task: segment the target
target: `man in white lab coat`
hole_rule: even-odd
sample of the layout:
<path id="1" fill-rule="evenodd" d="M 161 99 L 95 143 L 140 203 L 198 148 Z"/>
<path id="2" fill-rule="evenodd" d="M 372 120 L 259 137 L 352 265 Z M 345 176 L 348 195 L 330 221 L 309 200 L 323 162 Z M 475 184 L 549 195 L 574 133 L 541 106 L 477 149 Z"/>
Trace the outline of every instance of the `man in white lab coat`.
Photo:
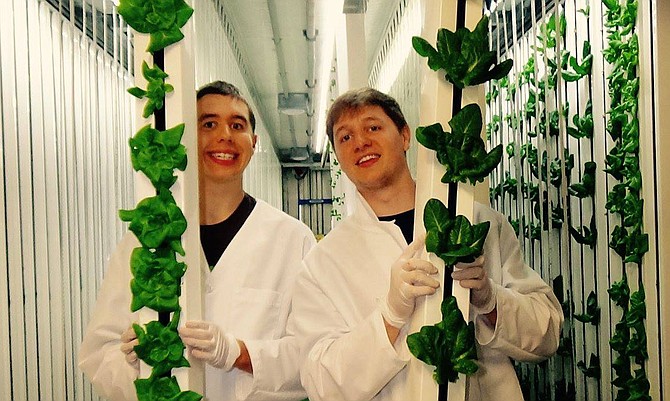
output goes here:
<path id="1" fill-rule="evenodd" d="M 253 154 L 256 141 L 254 114 L 235 86 L 219 81 L 202 87 L 197 93 L 201 244 L 210 269 L 206 269 L 205 321 L 187 322 L 178 330 L 192 357 L 206 361 L 206 398 L 212 400 L 301 400 L 305 395 L 298 379 L 298 348 L 294 338 L 286 336 L 285 329 L 290 307 L 290 289 L 294 282 L 303 257 L 315 243 L 314 235 L 305 225 L 262 201 L 255 199 L 243 191 L 243 173 Z M 131 294 L 129 284 L 131 279 L 129 260 L 132 250 L 141 244 L 128 232 L 111 257 L 103 284 L 79 354 L 79 365 L 99 394 L 112 400 L 136 400 L 133 381 L 138 377 L 139 362 L 133 348 L 138 343 L 131 325 L 138 320 L 137 313 L 130 313 Z"/>
<path id="2" fill-rule="evenodd" d="M 406 387 L 407 363 L 411 356 L 406 345 L 407 323 L 412 315 L 416 298 L 434 293 L 439 284 L 434 275 L 438 269 L 416 256 L 424 246 L 422 237 L 412 241 L 415 200 L 415 183 L 410 174 L 405 156 L 410 142 L 410 131 L 396 100 L 369 87 L 351 91 L 339 97 L 331 107 L 327 120 L 327 132 L 342 169 L 358 189 L 354 213 L 339 224 L 308 254 L 296 285 L 288 331 L 297 335 L 301 343 L 301 379 L 311 401 L 332 400 L 375 401 L 406 401 L 414 399 Z M 522 400 L 522 393 L 510 359 L 522 361 L 539 361 L 553 355 L 557 349 L 563 316 L 560 305 L 550 287 L 524 263 L 514 231 L 502 215 L 483 205 L 476 203 L 474 221 L 491 221 L 483 253 L 474 263 L 456 265 L 463 270 L 452 273 L 451 278 L 471 290 L 471 313 L 470 320 L 474 320 L 480 369 L 470 380 L 468 400 Z"/>

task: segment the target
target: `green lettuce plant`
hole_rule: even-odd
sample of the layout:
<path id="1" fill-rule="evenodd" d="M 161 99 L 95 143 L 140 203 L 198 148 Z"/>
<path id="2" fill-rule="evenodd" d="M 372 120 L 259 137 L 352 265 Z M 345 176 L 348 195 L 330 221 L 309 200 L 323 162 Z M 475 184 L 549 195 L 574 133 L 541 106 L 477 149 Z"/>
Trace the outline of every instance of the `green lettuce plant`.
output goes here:
<path id="1" fill-rule="evenodd" d="M 174 314 L 169 324 L 165 326 L 157 321 L 151 321 L 143 328 L 137 324 L 133 324 L 133 328 L 140 344 L 134 347 L 137 357 L 153 368 L 151 376 L 160 377 L 174 368 L 185 367 L 191 366 L 183 355 L 185 347 L 177 331 L 180 314 L 179 310 Z"/>
<path id="2" fill-rule="evenodd" d="M 173 86 L 165 83 L 165 79 L 169 76 L 160 67 L 156 66 L 152 68 L 143 60 L 142 67 L 142 73 L 147 82 L 147 88 L 144 90 L 138 87 L 133 87 L 128 89 L 129 93 L 137 98 L 142 99 L 146 97 L 147 101 L 143 110 L 143 117 L 147 118 L 152 115 L 155 111 L 162 109 L 164 105 L 164 101 L 166 94 L 174 90 Z"/>
<path id="3" fill-rule="evenodd" d="M 133 168 L 144 173 L 156 188 L 170 188 L 178 178 L 174 173 L 174 169 L 184 171 L 187 164 L 186 148 L 180 143 L 184 130 L 184 124 L 180 124 L 170 129 L 160 131 L 148 125 L 140 129 L 135 136 L 129 139 L 131 150 L 131 160 Z"/>
<path id="4" fill-rule="evenodd" d="M 153 251 L 143 247 L 133 249 L 130 262 L 133 278 L 130 285 L 132 294 L 131 311 L 136 311 L 144 307 L 148 307 L 158 312 L 174 312 L 179 310 L 179 304 L 178 299 L 181 294 L 181 280 L 186 270 L 186 265 L 182 262 L 178 262 L 172 249 L 166 248 L 160 248 Z"/>
<path id="5" fill-rule="evenodd" d="M 162 188 L 157 196 L 146 198 L 139 202 L 134 210 L 120 210 L 119 215 L 122 221 L 130 222 L 129 229 L 135 234 L 142 245 L 148 248 L 158 248 L 164 246 L 168 246 L 174 251 L 183 256 L 185 253 L 181 245 L 180 238 L 186 229 L 187 223 L 185 218 L 181 210 L 176 204 L 169 190 Z"/>
<path id="6" fill-rule="evenodd" d="M 427 251 L 434 253 L 444 261 L 446 266 L 451 266 L 459 262 L 473 262 L 477 256 L 481 255 L 490 224 L 490 222 L 485 222 L 474 225 L 470 223 L 466 217 L 461 215 L 451 218 L 447 208 L 440 200 L 432 198 L 425 205 L 423 220 L 427 232 L 425 242 Z"/>
<path id="7" fill-rule="evenodd" d="M 120 0 L 117 10 L 129 26 L 141 33 L 150 34 L 150 39 L 147 51 L 153 53 L 161 50 L 170 45 L 178 42 L 184 38 L 180 28 L 182 28 L 190 18 L 193 13 L 193 9 L 183 0 Z"/>
<path id="8" fill-rule="evenodd" d="M 461 312 L 458 308 L 455 296 L 450 296 L 443 301 L 441 306 L 442 320 L 435 325 L 422 327 L 419 332 L 411 334 L 407 337 L 408 348 L 413 355 L 427 364 L 436 367 L 433 376 L 438 385 L 450 382 L 456 382 L 459 373 L 470 375 L 478 370 L 476 350 L 474 336 L 474 323 L 466 323 Z"/>
<path id="9" fill-rule="evenodd" d="M 136 392 L 138 396 L 138 401 L 200 401 L 202 396 L 192 391 L 181 391 L 178 383 L 176 377 L 173 376 L 169 377 L 154 377 L 147 379 L 137 379 L 135 382 Z"/>
<path id="10" fill-rule="evenodd" d="M 446 170 L 441 180 L 443 183 L 468 181 L 472 184 L 483 181 L 486 176 L 498 165 L 502 157 L 502 145 L 497 146 L 488 153 L 484 143 L 480 136 L 482 128 L 482 119 L 481 110 L 477 104 L 470 104 L 461 109 L 449 122 L 452 132 L 448 133 L 444 132 L 441 124 L 437 123 L 427 127 L 417 127 L 416 136 L 419 143 L 428 148 L 436 151 L 437 160 L 444 166 Z"/>
<path id="11" fill-rule="evenodd" d="M 460 28 L 453 32 L 445 28 L 439 29 L 437 36 L 436 49 L 427 41 L 420 37 L 412 37 L 412 46 L 418 54 L 428 58 L 428 67 L 435 71 L 444 70 L 446 80 L 461 89 L 467 86 L 481 84 L 493 79 L 500 79 L 506 76 L 512 68 L 513 60 L 506 60 L 498 64 L 496 53 L 489 48 L 488 31 L 489 22 L 488 17 L 483 17 L 472 32 L 466 28 Z"/>

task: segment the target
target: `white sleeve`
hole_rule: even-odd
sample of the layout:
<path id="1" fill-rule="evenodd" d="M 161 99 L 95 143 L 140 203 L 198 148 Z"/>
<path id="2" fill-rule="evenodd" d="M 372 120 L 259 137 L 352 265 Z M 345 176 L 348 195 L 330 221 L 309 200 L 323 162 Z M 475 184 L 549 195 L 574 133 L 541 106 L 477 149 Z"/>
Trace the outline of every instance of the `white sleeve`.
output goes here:
<path id="1" fill-rule="evenodd" d="M 563 316 L 561 306 L 550 286 L 534 271 L 524 263 L 519 242 L 512 228 L 503 216 L 499 215 L 493 222 L 485 246 L 485 254 L 490 265 L 486 267 L 491 270 L 500 268 L 501 272 L 490 272 L 491 277 L 500 276 L 502 281 L 493 284 L 498 286 L 496 299 L 497 321 L 495 327 L 489 326 L 483 316 L 477 316 L 475 320 L 477 340 L 481 346 L 497 350 L 515 360 L 535 362 L 545 359 L 553 355 L 558 347 Z"/>
<path id="2" fill-rule="evenodd" d="M 341 400 L 364 401 L 372 398 L 391 381 L 406 364 L 409 358 L 397 346 L 404 340 L 404 336 L 398 337 L 395 348 L 389 341 L 381 313 L 377 310 L 354 327 L 349 327 L 329 298 L 325 295 L 308 269 L 303 270 L 297 281 L 292 314 L 289 324 L 289 332 L 294 332 L 300 341 L 301 359 L 300 374 L 302 383 L 309 396 L 310 401 Z"/>
<path id="3" fill-rule="evenodd" d="M 106 274 L 99 292 L 93 314 L 85 332 L 78 356 L 78 366 L 93 385 L 98 395 L 114 401 L 132 401 L 137 400 L 134 384 L 138 372 L 126 362 L 124 353 L 120 350 L 120 336 L 133 322 L 134 315 L 130 310 L 131 298 L 129 284 L 131 277 L 129 262 L 130 254 L 136 242 L 132 234 L 128 233 L 117 247 L 109 261 Z"/>

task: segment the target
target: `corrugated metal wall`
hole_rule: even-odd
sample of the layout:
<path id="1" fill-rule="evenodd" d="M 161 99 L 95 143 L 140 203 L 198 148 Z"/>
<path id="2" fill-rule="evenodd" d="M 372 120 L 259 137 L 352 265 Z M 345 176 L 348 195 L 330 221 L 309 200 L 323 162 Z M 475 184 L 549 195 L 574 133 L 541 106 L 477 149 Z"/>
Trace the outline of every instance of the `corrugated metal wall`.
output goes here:
<path id="1" fill-rule="evenodd" d="M 114 12 L 111 2 L 99 3 L 100 9 L 94 13 L 90 4 L 68 1 L 15 0 L 3 2 L 0 18 L 0 113 L 2 117 L 2 169 L 0 233 L 4 249 L 0 254 L 0 341 L 0 400 L 71 400 L 91 398 L 91 391 L 76 367 L 76 352 L 102 276 L 102 264 L 124 229 L 116 216 L 117 209 L 131 206 L 133 182 L 127 148 L 127 139 L 132 133 L 131 102 L 125 92 L 130 83 L 128 43 L 125 26 Z"/>

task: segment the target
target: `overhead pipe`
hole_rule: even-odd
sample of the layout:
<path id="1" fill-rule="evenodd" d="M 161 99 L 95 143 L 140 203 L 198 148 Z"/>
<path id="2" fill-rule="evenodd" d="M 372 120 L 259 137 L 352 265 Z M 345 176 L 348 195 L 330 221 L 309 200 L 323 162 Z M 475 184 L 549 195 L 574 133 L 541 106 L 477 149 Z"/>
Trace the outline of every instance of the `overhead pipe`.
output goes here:
<path id="1" fill-rule="evenodd" d="M 273 36 L 273 41 L 275 44 L 277 56 L 277 61 L 280 78 L 281 91 L 286 96 L 288 96 L 288 85 L 286 64 L 284 58 L 284 53 L 282 49 L 282 40 L 279 35 L 278 18 L 276 2 L 275 0 L 267 0 L 267 4 Z M 298 146 L 295 130 L 295 126 L 292 117 L 288 117 L 289 128 L 293 141 L 293 147 Z"/>
<path id="2" fill-rule="evenodd" d="M 308 139 L 308 149 L 311 142 L 309 139 L 314 131 L 314 121 L 313 117 L 315 113 L 314 106 L 314 92 L 317 82 L 315 75 L 316 65 L 316 44 L 318 33 L 315 21 L 315 0 L 308 0 L 306 3 L 306 14 L 307 26 L 303 33 L 307 42 L 308 77 L 305 81 L 307 87 L 308 99 L 308 111 L 307 109 L 308 127 L 307 133 Z M 319 150 L 314 150 L 315 152 Z"/>

